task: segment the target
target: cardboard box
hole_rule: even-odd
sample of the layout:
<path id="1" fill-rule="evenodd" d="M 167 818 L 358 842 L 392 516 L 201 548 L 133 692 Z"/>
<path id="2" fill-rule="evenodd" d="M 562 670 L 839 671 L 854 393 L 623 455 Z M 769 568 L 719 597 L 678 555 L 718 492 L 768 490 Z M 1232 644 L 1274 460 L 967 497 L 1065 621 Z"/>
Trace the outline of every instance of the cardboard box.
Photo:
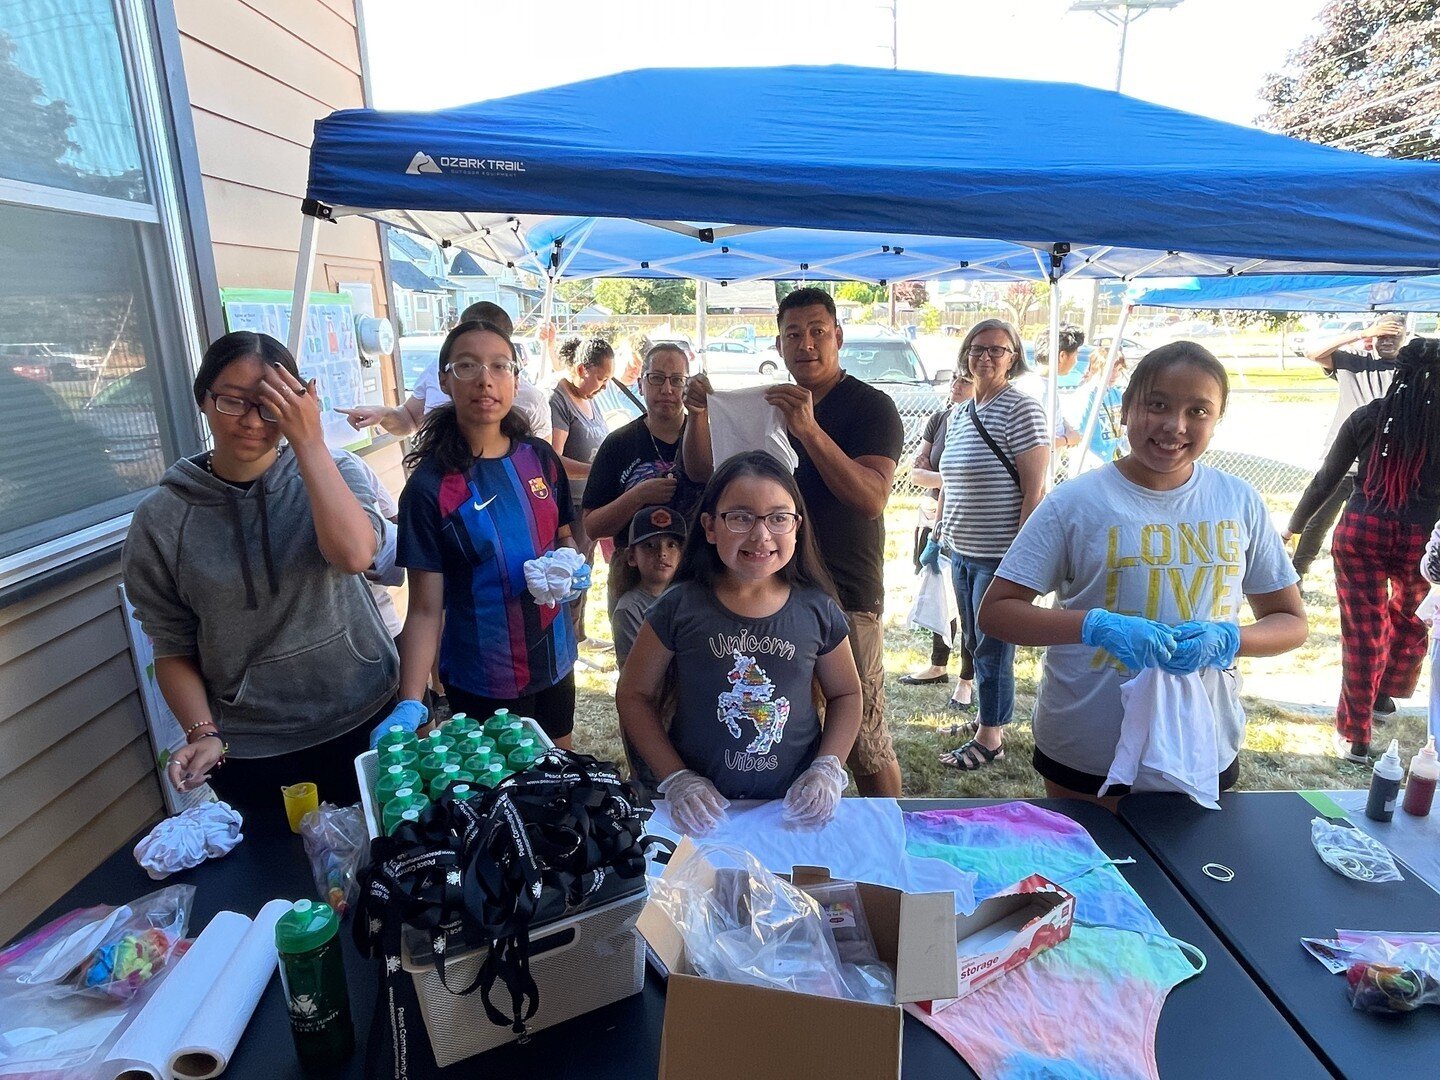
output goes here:
<path id="1" fill-rule="evenodd" d="M 1040 875 L 1032 875 L 1006 890 L 982 902 L 969 916 L 956 916 L 956 950 L 958 993 L 955 998 L 935 1000 L 924 1006 L 929 1012 L 938 1012 L 1020 965 L 1040 952 L 1067 939 L 1073 924 L 1075 900 L 1067 891 Z"/>
<path id="2" fill-rule="evenodd" d="M 692 973 L 679 930 L 652 900 L 642 912 L 638 924 L 656 968 L 668 978 L 658 1080 L 796 1080 L 802 1078 L 886 1080 L 900 1077 L 903 1010 L 897 1005 L 879 1005 L 711 980 Z M 897 1003 L 921 1002 L 958 995 L 953 893 L 910 894 L 882 886 L 858 883 L 861 900 L 880 958 L 895 969 Z M 683 839 L 662 875 L 667 878 L 692 859 L 703 858 L 692 843 Z M 801 886 L 833 880 L 824 868 L 796 867 L 790 879 Z"/>

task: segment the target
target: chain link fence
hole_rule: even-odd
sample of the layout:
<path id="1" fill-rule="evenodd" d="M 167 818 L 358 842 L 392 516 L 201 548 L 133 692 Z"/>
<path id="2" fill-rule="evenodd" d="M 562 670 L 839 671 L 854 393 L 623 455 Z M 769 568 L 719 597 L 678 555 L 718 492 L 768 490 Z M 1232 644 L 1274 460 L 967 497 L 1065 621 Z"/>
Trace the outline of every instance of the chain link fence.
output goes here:
<path id="1" fill-rule="evenodd" d="M 1336 404 L 1336 391 L 1328 387 L 1316 390 L 1259 390 L 1232 388 L 1226 410 L 1202 462 L 1239 477 L 1252 484 L 1273 507 L 1292 507 L 1322 460 Z M 913 496 L 920 492 L 911 481 L 910 466 L 916 456 L 926 422 L 933 409 L 926 401 L 901 399 L 896 402 L 904 424 L 906 440 L 893 490 L 895 494 Z M 1061 452 L 1056 479 L 1068 477 L 1072 449 Z"/>

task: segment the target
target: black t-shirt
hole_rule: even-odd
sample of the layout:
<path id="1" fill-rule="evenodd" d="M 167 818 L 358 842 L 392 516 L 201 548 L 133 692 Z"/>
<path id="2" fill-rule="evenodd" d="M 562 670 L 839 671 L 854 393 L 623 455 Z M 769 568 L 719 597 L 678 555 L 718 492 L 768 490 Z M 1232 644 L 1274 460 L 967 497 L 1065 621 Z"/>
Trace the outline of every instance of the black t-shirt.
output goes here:
<path id="1" fill-rule="evenodd" d="M 703 488 L 685 476 L 680 441 L 667 442 L 651 435 L 642 416 L 608 435 L 597 449 L 582 499 L 582 509 L 591 510 L 608 505 L 634 486 L 648 479 L 670 475 L 677 476 L 677 487 L 669 505 L 688 520 Z M 624 540 L 623 529 L 616 542 Z"/>
<path id="2" fill-rule="evenodd" d="M 884 515 L 865 520 L 833 494 L 801 444 L 792 436 L 790 441 L 800 460 L 794 476 L 806 503 L 806 510 L 821 554 L 835 582 L 841 606 L 846 611 L 882 612 L 884 603 L 883 563 L 884 545 Z M 897 408 L 887 395 L 848 374 L 813 407 L 817 423 L 848 457 L 883 456 L 897 462 L 903 448 L 904 430 Z"/>

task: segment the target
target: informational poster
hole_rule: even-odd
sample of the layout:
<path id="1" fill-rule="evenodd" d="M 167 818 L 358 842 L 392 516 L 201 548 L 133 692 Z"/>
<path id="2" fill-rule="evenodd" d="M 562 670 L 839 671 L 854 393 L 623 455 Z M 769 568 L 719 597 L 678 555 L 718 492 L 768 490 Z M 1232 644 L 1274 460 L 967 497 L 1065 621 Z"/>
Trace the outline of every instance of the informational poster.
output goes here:
<path id="1" fill-rule="evenodd" d="M 181 724 L 162 695 L 155 674 L 155 661 L 152 641 L 144 631 L 122 584 L 118 588 L 126 620 L 126 627 L 143 710 L 160 780 L 160 786 L 169 814 L 174 815 L 194 805 L 215 800 L 217 796 L 207 783 L 183 793 L 177 791 L 164 774 L 171 755 L 187 744 Z"/>
<path id="2" fill-rule="evenodd" d="M 379 366 L 362 364 L 355 335 L 355 313 L 350 296 L 344 293 L 312 293 L 298 362 L 302 377 L 316 380 L 326 439 L 331 448 L 357 450 L 373 441 L 368 428 L 358 433 L 336 408 L 383 403 Z M 292 294 L 281 290 L 221 289 L 221 298 L 228 329 L 265 333 L 281 341 L 288 341 Z"/>

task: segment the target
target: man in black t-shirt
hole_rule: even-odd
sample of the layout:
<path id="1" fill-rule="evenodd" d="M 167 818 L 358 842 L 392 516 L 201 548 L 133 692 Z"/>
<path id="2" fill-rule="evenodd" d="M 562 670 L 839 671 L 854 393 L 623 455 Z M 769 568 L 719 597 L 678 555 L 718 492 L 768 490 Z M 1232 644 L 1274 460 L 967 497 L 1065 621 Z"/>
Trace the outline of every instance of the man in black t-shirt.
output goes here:
<path id="1" fill-rule="evenodd" d="M 1319 364 L 1339 387 L 1339 399 L 1324 448 L 1327 453 L 1342 424 L 1356 409 L 1384 395 L 1392 379 L 1399 350 L 1404 340 L 1404 323 L 1396 317 L 1387 316 L 1364 329 L 1320 341 L 1307 351 L 1307 358 Z M 1355 480 L 1353 469 L 1310 521 L 1298 539 L 1293 560 L 1294 568 L 1303 579 L 1352 492 Z M 1368 338 L 1374 340 L 1374 354 L 1346 351 L 1344 347 Z"/>
<path id="2" fill-rule="evenodd" d="M 820 551 L 831 574 L 850 627 L 850 642 L 862 682 L 863 706 L 861 729 L 848 761 L 861 796 L 897 798 L 901 793 L 901 773 L 884 719 L 883 614 L 884 513 L 903 443 L 903 425 L 893 401 L 884 393 L 844 373 L 838 359 L 843 336 L 832 297 L 820 289 L 804 288 L 791 292 L 779 303 L 777 347 L 795 383 L 770 386 L 765 399 L 782 413 L 799 463 L 795 474 Z M 694 378 L 685 399 L 692 418 L 685 439 L 686 464 L 692 478 L 708 477 L 711 467 L 708 420 L 704 409 L 709 380 Z"/>

